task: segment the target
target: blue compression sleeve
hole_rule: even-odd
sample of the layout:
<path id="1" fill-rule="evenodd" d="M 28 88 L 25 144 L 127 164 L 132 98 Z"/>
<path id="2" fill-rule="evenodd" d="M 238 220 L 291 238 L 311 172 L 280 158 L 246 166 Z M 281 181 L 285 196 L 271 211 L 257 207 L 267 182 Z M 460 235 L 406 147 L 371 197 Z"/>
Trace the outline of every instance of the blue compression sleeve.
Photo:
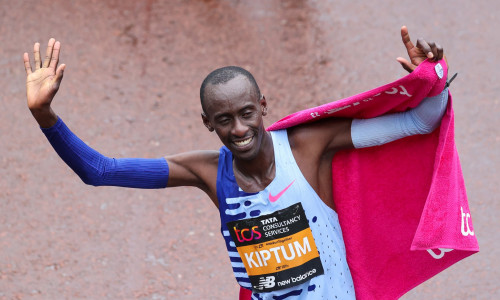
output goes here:
<path id="1" fill-rule="evenodd" d="M 108 158 L 91 148 L 75 135 L 64 123 L 59 117 L 55 125 L 49 128 L 41 128 L 43 132 L 55 150 L 66 164 L 81 178 L 84 183 L 96 186 L 115 186 L 150 189 L 159 188 L 164 188 L 167 186 L 169 171 L 168 162 L 163 158 L 154 159 L 134 158 Z"/>
<path id="2" fill-rule="evenodd" d="M 369 119 L 353 119 L 351 127 L 351 135 L 353 144 L 355 148 L 361 148 L 381 145 L 405 137 L 418 134 L 427 134 L 432 132 L 439 124 L 446 110 L 448 98 L 448 89 L 446 88 L 439 94 L 435 96 L 423 99 L 417 107 L 404 112 L 389 114 Z"/>

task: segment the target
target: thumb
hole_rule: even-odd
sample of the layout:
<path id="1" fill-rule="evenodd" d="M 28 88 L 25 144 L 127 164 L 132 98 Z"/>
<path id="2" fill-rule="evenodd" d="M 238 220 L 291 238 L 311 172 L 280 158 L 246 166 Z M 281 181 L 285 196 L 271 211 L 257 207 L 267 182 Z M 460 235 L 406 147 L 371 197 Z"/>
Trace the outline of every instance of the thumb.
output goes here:
<path id="1" fill-rule="evenodd" d="M 57 68 L 56 73 L 56 81 L 59 82 L 62 80 L 63 75 L 66 65 L 64 64 L 62 64 Z"/>
<path id="2" fill-rule="evenodd" d="M 52 82 L 53 84 L 52 86 L 56 92 L 59 88 L 60 84 L 62 80 L 65 67 L 65 64 L 63 64 L 59 66 L 56 71 L 56 75 Z"/>
<path id="3" fill-rule="evenodd" d="M 398 57 L 397 60 L 401 65 L 404 69 L 410 73 L 415 69 L 415 66 L 409 62 L 409 61 L 404 58 L 400 57 Z"/>

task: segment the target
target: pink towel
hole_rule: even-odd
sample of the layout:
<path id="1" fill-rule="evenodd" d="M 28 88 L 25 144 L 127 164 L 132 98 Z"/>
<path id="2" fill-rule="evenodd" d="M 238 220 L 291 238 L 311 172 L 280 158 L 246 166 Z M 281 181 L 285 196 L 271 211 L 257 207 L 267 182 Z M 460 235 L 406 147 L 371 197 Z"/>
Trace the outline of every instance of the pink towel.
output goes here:
<path id="1" fill-rule="evenodd" d="M 393 299 L 398 298 L 414 287 L 462 259 L 476 252 L 479 248 L 472 224 L 460 163 L 454 140 L 454 118 L 450 94 L 447 110 L 439 128 L 430 134 L 412 136 L 381 146 L 340 152 L 333 158 L 333 195 L 338 212 L 347 251 L 347 258 L 353 277 L 357 299 Z M 444 60 L 437 63 L 424 61 L 414 72 L 396 81 L 351 97 L 292 114 L 270 126 L 267 130 L 277 130 L 328 117 L 369 118 L 388 113 L 404 111 L 417 105 L 423 98 L 436 95 L 442 91 L 447 77 Z"/>

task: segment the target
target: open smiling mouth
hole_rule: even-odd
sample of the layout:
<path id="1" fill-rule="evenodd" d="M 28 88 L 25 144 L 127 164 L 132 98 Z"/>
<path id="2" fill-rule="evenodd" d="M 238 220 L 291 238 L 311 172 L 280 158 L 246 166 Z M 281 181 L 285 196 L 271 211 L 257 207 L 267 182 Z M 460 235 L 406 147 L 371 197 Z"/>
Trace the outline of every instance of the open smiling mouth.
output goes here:
<path id="1" fill-rule="evenodd" d="M 247 145 L 252 141 L 253 137 L 250 137 L 246 139 L 241 141 L 234 141 L 234 144 L 239 147 L 242 147 Z"/>

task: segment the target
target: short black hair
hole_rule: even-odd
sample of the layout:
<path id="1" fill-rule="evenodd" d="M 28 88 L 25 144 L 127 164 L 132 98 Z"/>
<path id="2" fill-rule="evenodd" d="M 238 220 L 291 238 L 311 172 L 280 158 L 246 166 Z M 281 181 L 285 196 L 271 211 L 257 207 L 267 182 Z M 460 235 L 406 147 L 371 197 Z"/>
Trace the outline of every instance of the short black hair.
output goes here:
<path id="1" fill-rule="evenodd" d="M 226 83 L 239 75 L 244 75 L 251 83 L 260 99 L 261 95 L 260 90 L 256 81 L 252 74 L 248 71 L 240 67 L 236 66 L 227 66 L 215 70 L 210 73 L 204 80 L 200 88 L 200 97 L 201 105 L 204 112 L 205 110 L 204 104 L 205 96 L 205 89 L 208 84 L 215 85 Z"/>

